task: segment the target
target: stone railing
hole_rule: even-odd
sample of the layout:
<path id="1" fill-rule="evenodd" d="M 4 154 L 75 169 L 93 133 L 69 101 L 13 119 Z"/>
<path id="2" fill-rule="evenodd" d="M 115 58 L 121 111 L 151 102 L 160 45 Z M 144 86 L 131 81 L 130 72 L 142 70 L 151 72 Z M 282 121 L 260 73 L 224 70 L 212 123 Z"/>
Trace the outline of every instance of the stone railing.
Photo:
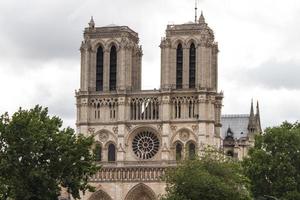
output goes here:
<path id="1" fill-rule="evenodd" d="M 148 167 L 142 166 L 144 167 L 104 167 L 100 170 L 93 176 L 90 179 L 91 182 L 112 182 L 116 181 L 127 182 L 137 182 L 141 181 L 146 182 L 156 182 L 161 180 L 162 176 L 164 176 L 167 169 L 167 167 Z"/>

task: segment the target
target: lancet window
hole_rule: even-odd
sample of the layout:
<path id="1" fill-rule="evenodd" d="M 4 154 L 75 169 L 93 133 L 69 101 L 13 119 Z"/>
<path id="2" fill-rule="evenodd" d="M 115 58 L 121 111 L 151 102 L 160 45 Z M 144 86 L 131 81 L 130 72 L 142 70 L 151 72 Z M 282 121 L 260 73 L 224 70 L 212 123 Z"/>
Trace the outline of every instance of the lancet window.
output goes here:
<path id="1" fill-rule="evenodd" d="M 96 91 L 103 91 L 103 50 L 101 46 L 99 46 L 97 50 L 96 61 Z"/>
<path id="2" fill-rule="evenodd" d="M 195 148 L 195 144 L 191 142 L 191 143 L 188 144 L 188 158 L 190 159 L 194 159 L 196 154 Z"/>
<path id="3" fill-rule="evenodd" d="M 110 145 L 109 143 L 108 150 L 108 161 L 112 162 L 115 161 L 116 161 L 116 152 L 115 145 L 111 143 Z"/>
<path id="4" fill-rule="evenodd" d="M 182 159 L 182 152 L 183 148 L 181 143 L 178 142 L 176 145 L 176 159 L 177 161 Z"/>
<path id="5" fill-rule="evenodd" d="M 182 88 L 183 76 L 183 52 L 182 45 L 180 44 L 178 44 L 176 52 L 176 89 L 180 89 Z"/>
<path id="6" fill-rule="evenodd" d="M 97 161 L 101 161 L 102 159 L 102 148 L 100 144 L 96 144 L 95 147 L 94 152 L 95 156 L 95 160 Z"/>
<path id="7" fill-rule="evenodd" d="M 195 80 L 196 64 L 196 51 L 194 43 L 193 42 L 190 46 L 189 53 L 189 88 L 195 88 Z"/>
<path id="8" fill-rule="evenodd" d="M 116 47 L 114 45 L 111 47 L 110 54 L 110 70 L 109 83 L 109 87 L 110 91 L 112 91 L 116 90 L 117 76 L 117 54 Z"/>

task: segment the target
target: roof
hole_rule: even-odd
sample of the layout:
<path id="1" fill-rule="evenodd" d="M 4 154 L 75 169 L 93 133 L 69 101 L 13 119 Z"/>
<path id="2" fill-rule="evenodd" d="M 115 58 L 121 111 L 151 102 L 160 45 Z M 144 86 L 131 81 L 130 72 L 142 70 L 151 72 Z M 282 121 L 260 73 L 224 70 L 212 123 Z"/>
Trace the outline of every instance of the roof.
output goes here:
<path id="1" fill-rule="evenodd" d="M 248 132 L 247 128 L 248 128 L 249 119 L 250 115 L 248 114 L 231 114 L 229 115 L 222 115 L 221 118 L 222 127 L 221 130 L 221 137 L 224 139 L 226 136 L 227 131 L 230 126 L 230 128 L 233 134 L 233 137 L 238 139 L 242 137 L 247 137 Z"/>

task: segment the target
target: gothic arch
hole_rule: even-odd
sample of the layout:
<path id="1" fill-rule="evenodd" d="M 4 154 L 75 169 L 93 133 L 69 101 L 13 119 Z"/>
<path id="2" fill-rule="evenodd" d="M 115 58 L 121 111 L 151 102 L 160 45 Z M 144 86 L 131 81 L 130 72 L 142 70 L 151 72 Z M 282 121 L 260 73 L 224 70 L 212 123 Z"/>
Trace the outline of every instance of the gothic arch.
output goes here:
<path id="1" fill-rule="evenodd" d="M 184 127 L 185 128 L 181 128 L 172 135 L 170 142 L 170 146 L 171 146 L 175 143 L 173 142 L 178 140 L 182 142 L 183 143 L 184 143 L 189 140 L 193 140 L 196 144 L 198 140 L 198 139 L 196 135 L 193 131 L 188 128 Z M 182 136 L 179 135 L 183 132 L 187 132 L 188 133 L 188 137 L 187 138 L 183 138 Z"/>
<path id="2" fill-rule="evenodd" d="M 102 190 L 98 190 L 97 192 L 94 192 L 88 200 L 112 200 L 112 199 L 107 193 Z"/>
<path id="3" fill-rule="evenodd" d="M 184 157 L 184 143 L 182 141 L 178 140 L 174 141 L 171 147 L 172 152 L 171 156 L 172 155 L 175 160 L 182 160 Z M 178 150 L 179 145 L 181 149 L 180 148 L 180 152 L 178 152 L 179 148 Z"/>
<path id="4" fill-rule="evenodd" d="M 96 40 L 91 46 L 91 48 L 93 52 L 97 52 L 98 47 L 101 46 L 104 52 L 106 50 L 105 43 L 103 40 Z"/>
<path id="5" fill-rule="evenodd" d="M 107 141 L 111 141 L 115 143 L 116 143 L 117 139 L 117 137 L 110 131 L 106 129 L 102 129 L 98 131 L 97 131 L 93 134 L 95 141 L 99 141 L 103 143 L 106 143 Z"/>
<path id="6" fill-rule="evenodd" d="M 116 48 L 116 50 L 117 54 L 120 48 L 120 43 L 115 39 L 111 39 L 107 41 L 106 40 L 105 46 L 109 53 L 110 51 L 112 46 L 114 45 Z"/>
<path id="7" fill-rule="evenodd" d="M 186 151 L 187 155 L 186 155 L 188 159 L 194 159 L 197 154 L 197 143 L 195 141 L 191 140 L 189 140 L 186 144 Z"/>
<path id="8" fill-rule="evenodd" d="M 125 198 L 125 200 L 157 200 L 156 196 L 152 189 L 148 186 L 142 183 L 138 183 L 140 184 L 135 185 L 128 193 Z"/>
<path id="9" fill-rule="evenodd" d="M 175 39 L 173 42 L 172 40 L 171 47 L 172 48 L 177 49 L 179 43 L 180 44 L 182 45 L 182 48 L 186 48 L 186 43 L 185 43 L 183 38 L 179 38 Z"/>
<path id="10" fill-rule="evenodd" d="M 187 38 L 185 41 L 185 45 L 186 43 L 187 48 L 190 48 L 191 44 L 194 43 L 196 49 L 197 49 L 199 42 L 196 38 L 192 37 Z"/>

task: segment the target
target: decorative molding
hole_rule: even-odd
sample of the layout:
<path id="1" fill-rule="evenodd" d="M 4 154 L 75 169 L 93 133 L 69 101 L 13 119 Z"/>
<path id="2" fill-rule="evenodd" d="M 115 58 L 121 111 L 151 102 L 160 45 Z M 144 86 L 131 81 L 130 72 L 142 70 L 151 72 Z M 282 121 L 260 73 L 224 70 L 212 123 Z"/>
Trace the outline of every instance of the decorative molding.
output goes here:
<path id="1" fill-rule="evenodd" d="M 91 177 L 90 180 L 92 182 L 115 182 L 119 181 L 126 182 L 156 182 L 161 181 L 162 176 L 164 176 L 168 168 L 166 167 L 102 167 L 101 170 Z"/>
<path id="2" fill-rule="evenodd" d="M 88 128 L 88 132 L 91 134 L 94 134 L 95 130 L 95 128 Z"/>
<path id="3" fill-rule="evenodd" d="M 184 130 L 179 133 L 179 137 L 183 142 L 184 140 L 184 142 L 188 140 L 190 136 L 190 133 Z"/>
<path id="4" fill-rule="evenodd" d="M 100 132 L 98 135 L 99 140 L 102 142 L 106 142 L 108 140 L 109 136 L 110 135 L 106 132 Z"/>
<path id="5" fill-rule="evenodd" d="M 112 128 L 114 133 L 117 134 L 118 134 L 118 126 L 115 126 Z"/>

